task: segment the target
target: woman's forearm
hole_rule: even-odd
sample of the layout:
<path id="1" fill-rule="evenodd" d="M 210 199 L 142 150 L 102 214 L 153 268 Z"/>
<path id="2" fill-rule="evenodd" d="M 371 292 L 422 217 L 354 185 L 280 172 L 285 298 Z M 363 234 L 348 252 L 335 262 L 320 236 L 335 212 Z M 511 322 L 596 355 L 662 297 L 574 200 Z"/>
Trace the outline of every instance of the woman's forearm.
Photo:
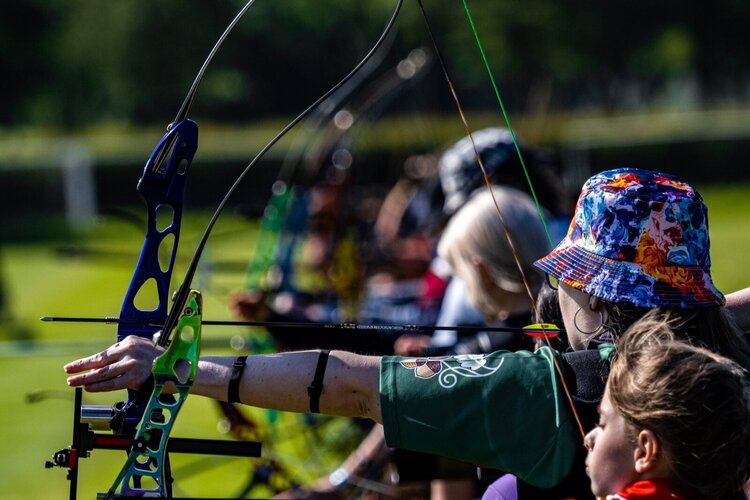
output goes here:
<path id="1" fill-rule="evenodd" d="M 310 412 L 310 400 L 307 389 L 312 384 L 320 351 L 304 351 L 250 356 L 241 378 L 239 388 L 239 397 L 241 402 L 248 405 L 294 412 Z M 320 412 L 326 414 L 344 416 L 367 417 L 381 423 L 379 395 L 379 358 L 354 354 L 342 351 L 332 351 L 328 359 L 323 381 L 323 388 L 320 398 Z M 227 400 L 229 382 L 235 357 L 204 356 L 200 359 L 198 373 L 191 393 L 221 400 Z"/>
<path id="2" fill-rule="evenodd" d="M 320 351 L 304 351 L 249 356 L 238 387 L 240 401 L 248 405 L 297 412 L 310 412 L 310 400 L 307 389 L 313 383 Z M 382 421 L 379 396 L 379 380 L 380 358 L 355 354 L 343 351 L 332 351 L 327 361 L 319 404 L 320 412 L 331 415 L 368 417 L 378 422 Z M 96 354 L 70 362 L 63 367 L 68 375 L 67 382 L 71 387 L 83 386 L 89 392 L 100 392 L 124 389 L 138 389 L 150 375 L 154 359 L 163 352 L 163 348 L 157 347 L 148 339 L 130 336 Z M 227 401 L 229 383 L 236 357 L 228 356 L 205 356 L 200 359 L 192 393 Z"/>

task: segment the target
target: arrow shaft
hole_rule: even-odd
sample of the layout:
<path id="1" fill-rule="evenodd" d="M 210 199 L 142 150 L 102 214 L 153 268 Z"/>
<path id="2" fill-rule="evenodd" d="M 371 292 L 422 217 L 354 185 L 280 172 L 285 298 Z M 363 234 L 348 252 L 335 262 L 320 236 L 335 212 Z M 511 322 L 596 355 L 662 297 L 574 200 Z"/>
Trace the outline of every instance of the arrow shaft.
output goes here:
<path id="1" fill-rule="evenodd" d="M 380 324 L 340 323 L 283 322 L 245 321 L 211 320 L 203 320 L 202 325 L 239 327 L 244 326 L 271 327 L 295 329 L 322 329 L 345 330 L 376 331 L 432 332 L 437 331 L 483 332 L 500 333 L 524 333 L 529 334 L 538 333 L 539 329 L 531 330 L 521 328 L 492 326 L 457 325 L 453 326 L 441 325 L 402 325 Z M 40 319 L 47 322 L 103 323 L 108 324 L 135 323 L 139 322 L 149 324 L 147 320 L 127 320 L 114 317 L 95 318 L 83 317 L 68 317 L 46 316 Z M 555 334 L 554 330 L 549 333 Z"/>

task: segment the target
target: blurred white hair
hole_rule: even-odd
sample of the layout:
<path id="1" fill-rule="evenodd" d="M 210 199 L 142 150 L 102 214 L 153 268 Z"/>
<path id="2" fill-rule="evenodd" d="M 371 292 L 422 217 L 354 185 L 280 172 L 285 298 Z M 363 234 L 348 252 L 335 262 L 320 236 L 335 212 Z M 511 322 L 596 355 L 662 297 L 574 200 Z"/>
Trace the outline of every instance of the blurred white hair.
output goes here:
<path id="1" fill-rule="evenodd" d="M 466 204 L 451 218 L 438 244 L 438 255 L 448 263 L 455 274 L 465 282 L 470 301 L 482 311 L 492 311 L 498 308 L 483 291 L 481 277 L 475 264 L 476 256 L 483 261 L 497 286 L 508 292 L 519 293 L 524 292 L 524 285 L 494 203 L 493 194 L 499 206 L 533 295 L 537 293 L 543 281 L 543 274 L 533 266 L 533 262 L 547 254 L 551 249 L 534 202 L 530 196 L 516 189 L 504 186 L 492 186 L 492 194 L 487 187 L 476 191 Z"/>

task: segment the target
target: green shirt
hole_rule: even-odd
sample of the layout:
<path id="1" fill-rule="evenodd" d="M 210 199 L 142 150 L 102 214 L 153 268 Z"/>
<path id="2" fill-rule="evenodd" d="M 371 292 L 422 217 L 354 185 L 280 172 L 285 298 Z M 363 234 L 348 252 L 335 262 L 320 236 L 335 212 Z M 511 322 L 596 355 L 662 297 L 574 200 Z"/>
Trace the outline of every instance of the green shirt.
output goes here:
<path id="1" fill-rule="evenodd" d="M 546 346 L 533 353 L 500 351 L 484 355 L 463 355 L 429 358 L 383 357 L 380 370 L 380 398 L 386 441 L 389 446 L 440 455 L 513 473 L 523 480 L 537 487 L 551 487 L 561 481 L 570 470 L 578 447 L 582 446 L 580 435 L 555 369 L 553 357 L 560 355 Z"/>

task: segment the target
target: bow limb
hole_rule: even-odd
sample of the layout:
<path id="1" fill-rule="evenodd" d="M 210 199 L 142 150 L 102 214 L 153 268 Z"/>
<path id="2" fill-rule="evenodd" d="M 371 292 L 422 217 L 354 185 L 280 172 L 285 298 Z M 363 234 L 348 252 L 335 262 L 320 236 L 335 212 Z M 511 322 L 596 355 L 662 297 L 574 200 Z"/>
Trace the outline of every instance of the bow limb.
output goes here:
<path id="1" fill-rule="evenodd" d="M 306 201 L 304 197 L 305 188 L 320 172 L 328 158 L 335 149 L 349 149 L 345 141 L 356 125 L 378 113 L 406 88 L 425 76 L 432 62 L 425 49 L 419 48 L 410 52 L 409 55 L 357 92 L 356 98 L 348 99 L 349 95 L 359 88 L 364 80 L 358 77 L 358 86 L 353 87 L 351 82 L 320 106 L 324 111 L 318 109 L 305 123 L 306 128 L 316 127 L 314 140 L 309 140 L 304 157 L 285 158 L 279 177 L 273 186 L 273 193 L 263 213 L 256 245 L 247 269 L 245 286 L 247 290 L 263 292 L 275 290 L 284 285 L 286 270 L 282 268 L 281 279 L 277 275 L 270 277 L 269 269 L 278 264 L 284 248 L 288 248 L 306 228 L 304 221 L 307 215 Z M 304 169 L 296 176 L 301 188 L 290 186 L 293 181 L 291 173 L 292 161 L 303 164 Z M 335 184 L 337 194 L 346 181 L 338 180 Z M 345 122 L 330 117 L 335 112 L 337 116 L 346 116 Z M 375 69 L 370 62 L 367 66 L 369 76 Z M 342 171 L 349 173 L 351 166 L 341 166 Z M 348 92 L 344 95 L 340 95 L 344 89 Z M 323 118 L 327 118 L 327 124 L 323 124 Z M 314 135 L 311 129 L 308 136 Z"/>
<path id="2" fill-rule="evenodd" d="M 167 350 L 154 361 L 153 374 L 153 389 L 133 441 L 133 446 L 121 471 L 104 498 L 108 500 L 113 499 L 118 489 L 123 496 L 150 496 L 169 497 L 171 493 L 169 468 L 167 456 L 167 442 L 178 413 L 189 393 L 196 375 L 200 351 L 202 304 L 200 293 L 192 289 L 189 295 L 187 305 L 180 316 L 173 340 Z M 176 396 L 165 393 L 168 383 L 176 387 Z"/>
<path id="3" fill-rule="evenodd" d="M 148 159 L 137 187 L 147 206 L 148 218 L 147 231 L 139 260 L 137 264 L 121 309 L 120 317 L 135 320 L 148 320 L 153 324 L 163 323 L 167 317 L 169 287 L 178 245 L 186 181 L 190 165 L 197 150 L 198 134 L 198 125 L 187 117 L 198 87 L 208 66 L 228 35 L 256 0 L 249 0 L 236 15 L 214 45 L 202 65 L 174 119 Z M 156 306 L 148 311 L 140 308 L 134 303 L 142 289 L 151 279 L 155 282 L 157 295 Z M 130 327 L 121 325 L 118 329 L 118 341 L 132 334 L 150 338 L 155 332 L 155 327 Z M 172 239 L 168 262 L 159 261 L 159 250 L 162 245 L 168 245 L 170 236 Z"/>
<path id="4" fill-rule="evenodd" d="M 268 270 L 274 263 L 282 234 L 289 231 L 288 223 L 290 212 L 296 210 L 297 193 L 293 185 L 300 166 L 304 163 L 309 163 L 308 158 L 312 156 L 318 163 L 322 162 L 322 152 L 327 152 L 331 145 L 326 133 L 317 133 L 323 123 L 330 120 L 331 115 L 340 110 L 342 106 L 362 85 L 365 81 L 379 67 L 395 38 L 392 34 L 380 49 L 360 70 L 355 76 L 319 105 L 305 120 L 300 126 L 301 130 L 295 136 L 293 142 L 281 163 L 278 176 L 271 189 L 272 193 L 264 211 L 255 245 L 246 271 L 245 286 L 246 290 L 263 291 L 269 288 Z M 315 150 L 313 156 L 308 153 L 311 148 Z M 293 224 L 292 232 L 297 228 L 298 224 Z M 317 140 L 321 135 L 323 140 Z M 307 178 L 311 176 L 305 172 Z M 312 167 L 317 169 L 319 165 Z"/>

